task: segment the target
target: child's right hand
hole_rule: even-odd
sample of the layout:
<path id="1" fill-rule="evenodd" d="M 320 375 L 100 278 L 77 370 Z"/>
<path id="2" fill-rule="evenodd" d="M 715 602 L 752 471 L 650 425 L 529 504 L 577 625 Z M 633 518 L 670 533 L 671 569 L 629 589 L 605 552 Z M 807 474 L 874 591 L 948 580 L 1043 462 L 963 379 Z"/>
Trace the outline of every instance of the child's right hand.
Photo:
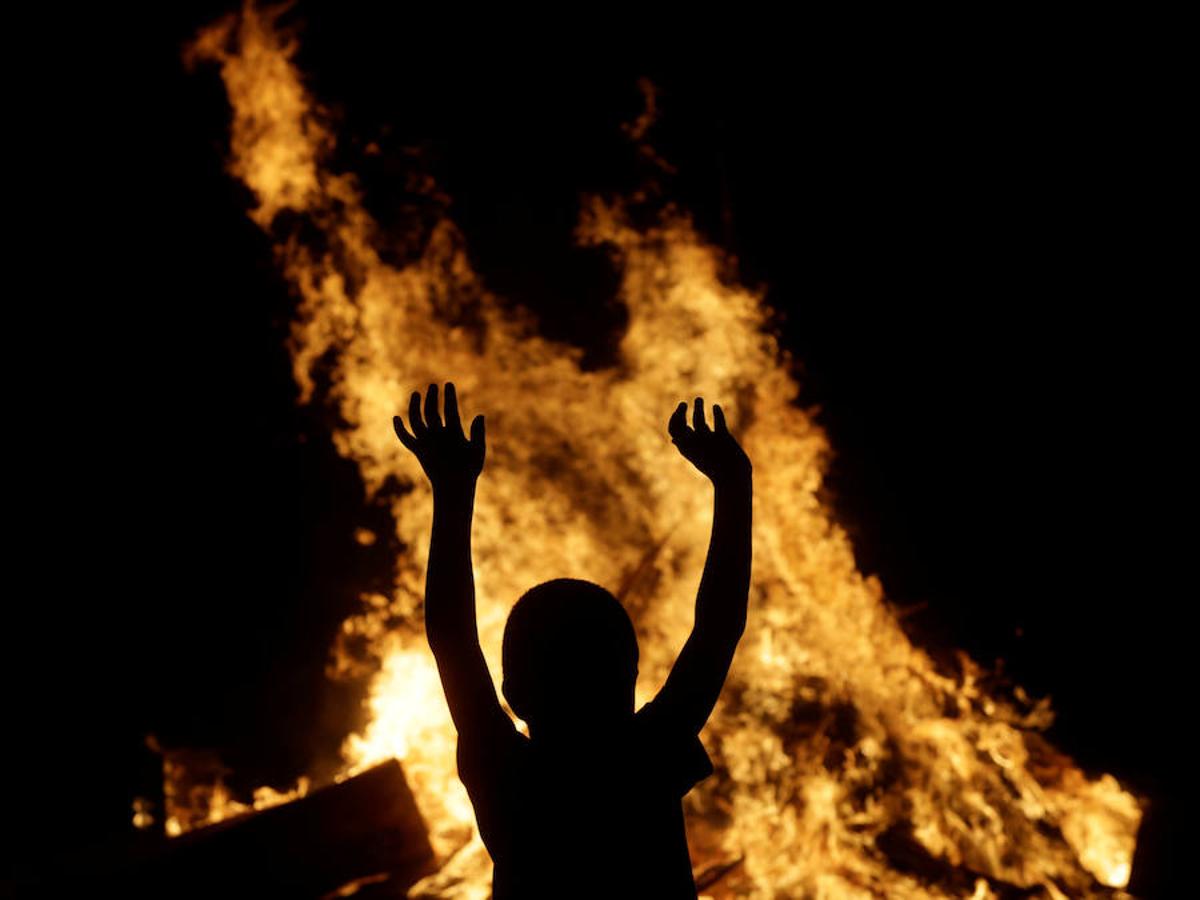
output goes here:
<path id="1" fill-rule="evenodd" d="M 409 413 L 410 434 L 400 416 L 394 416 L 393 423 L 398 438 L 417 458 L 435 490 L 459 487 L 473 487 L 483 467 L 485 455 L 485 424 L 483 415 L 476 416 L 471 423 L 469 439 L 464 435 L 459 414 L 455 385 L 447 383 L 445 387 L 445 422 L 438 412 L 438 388 L 435 383 L 429 386 L 425 399 L 423 417 L 420 392 L 414 392 L 410 398 Z"/>
<path id="2" fill-rule="evenodd" d="M 749 480 L 752 468 L 749 458 L 727 428 L 723 412 L 719 404 L 713 407 L 714 428 L 710 429 L 705 419 L 702 397 L 695 399 L 692 428 L 687 426 L 687 403 L 680 403 L 668 422 L 668 431 L 682 456 L 715 483 Z"/>

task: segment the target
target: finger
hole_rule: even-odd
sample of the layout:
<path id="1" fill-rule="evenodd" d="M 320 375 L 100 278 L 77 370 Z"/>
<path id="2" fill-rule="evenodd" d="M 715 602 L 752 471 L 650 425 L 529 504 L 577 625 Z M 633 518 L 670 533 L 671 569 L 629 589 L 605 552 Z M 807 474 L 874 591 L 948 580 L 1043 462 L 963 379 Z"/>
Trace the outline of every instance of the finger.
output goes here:
<path id="1" fill-rule="evenodd" d="M 705 418 L 703 402 L 703 398 L 697 397 L 694 402 L 693 423 L 693 428 L 699 432 L 706 432 L 710 430 Z"/>
<path id="2" fill-rule="evenodd" d="M 393 419 L 394 430 L 401 443 L 408 449 L 415 452 L 417 444 L 416 438 L 409 433 L 400 416 L 396 415 Z"/>
<path id="3" fill-rule="evenodd" d="M 437 384 L 430 384 L 426 394 L 424 409 L 425 426 L 431 430 L 439 430 L 442 426 L 442 422 L 438 407 L 438 388 Z"/>
<path id="4" fill-rule="evenodd" d="M 483 415 L 477 415 L 472 421 L 470 427 L 470 442 L 473 446 L 478 444 L 481 454 L 486 447 L 486 430 L 485 419 Z"/>
<path id="5" fill-rule="evenodd" d="M 673 439 L 678 439 L 679 435 L 687 431 L 686 417 L 687 409 L 687 403 L 681 402 L 676 409 L 670 418 L 668 424 L 668 431 Z"/>
<path id="6" fill-rule="evenodd" d="M 445 387 L 444 405 L 445 427 L 461 438 L 463 433 L 458 405 L 456 389 L 453 383 L 448 382 Z"/>
<path id="7" fill-rule="evenodd" d="M 421 414 L 421 396 L 419 392 L 414 391 L 410 397 L 409 412 L 409 420 L 414 436 L 419 438 L 426 430 Z"/>
<path id="8" fill-rule="evenodd" d="M 727 425 L 723 411 L 720 405 L 714 403 L 713 408 L 714 429 L 717 433 L 724 434 L 728 433 Z"/>

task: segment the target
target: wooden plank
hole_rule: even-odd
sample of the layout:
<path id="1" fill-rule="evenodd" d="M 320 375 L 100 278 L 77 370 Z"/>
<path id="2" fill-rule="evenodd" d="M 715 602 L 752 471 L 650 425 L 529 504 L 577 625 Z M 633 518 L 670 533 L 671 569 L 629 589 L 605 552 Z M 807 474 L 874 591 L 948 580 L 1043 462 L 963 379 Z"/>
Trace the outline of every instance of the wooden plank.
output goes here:
<path id="1" fill-rule="evenodd" d="M 154 897 L 220 897 L 243 896 L 317 898 L 353 880 L 385 872 L 393 883 L 410 884 L 434 869 L 434 858 L 425 827 L 398 761 L 391 760 L 343 782 L 316 790 L 304 798 L 194 831 L 143 852 L 100 879 L 123 896 Z"/>

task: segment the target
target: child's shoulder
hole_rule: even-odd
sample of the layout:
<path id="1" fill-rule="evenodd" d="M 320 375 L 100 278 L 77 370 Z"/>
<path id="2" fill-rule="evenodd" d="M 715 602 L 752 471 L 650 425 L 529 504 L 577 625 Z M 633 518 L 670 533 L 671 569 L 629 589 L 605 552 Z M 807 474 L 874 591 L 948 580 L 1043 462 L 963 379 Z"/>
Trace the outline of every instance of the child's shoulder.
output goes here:
<path id="1" fill-rule="evenodd" d="M 671 787 L 673 793 L 681 797 L 697 783 L 713 773 L 714 766 L 698 734 L 675 720 L 663 707 L 652 700 L 635 713 L 635 730 L 638 751 L 646 763 L 651 766 L 657 778 Z"/>
<path id="2" fill-rule="evenodd" d="M 469 789 L 494 780 L 513 765 L 529 754 L 530 739 L 518 731 L 510 722 L 510 726 L 469 733 L 459 732 L 457 736 L 456 761 L 459 777 Z"/>

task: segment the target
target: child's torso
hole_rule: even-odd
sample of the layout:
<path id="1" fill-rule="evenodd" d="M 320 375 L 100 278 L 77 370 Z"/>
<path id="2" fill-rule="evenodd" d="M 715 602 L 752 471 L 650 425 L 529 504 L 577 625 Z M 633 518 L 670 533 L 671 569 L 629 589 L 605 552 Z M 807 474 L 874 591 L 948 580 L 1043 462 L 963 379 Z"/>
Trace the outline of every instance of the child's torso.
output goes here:
<path id="1" fill-rule="evenodd" d="M 568 897 L 695 898 L 678 779 L 667 778 L 663 768 L 674 763 L 633 729 L 626 738 L 586 752 L 554 753 L 517 736 L 497 763 L 488 798 L 474 798 L 483 837 L 495 863 L 494 898 Z"/>

